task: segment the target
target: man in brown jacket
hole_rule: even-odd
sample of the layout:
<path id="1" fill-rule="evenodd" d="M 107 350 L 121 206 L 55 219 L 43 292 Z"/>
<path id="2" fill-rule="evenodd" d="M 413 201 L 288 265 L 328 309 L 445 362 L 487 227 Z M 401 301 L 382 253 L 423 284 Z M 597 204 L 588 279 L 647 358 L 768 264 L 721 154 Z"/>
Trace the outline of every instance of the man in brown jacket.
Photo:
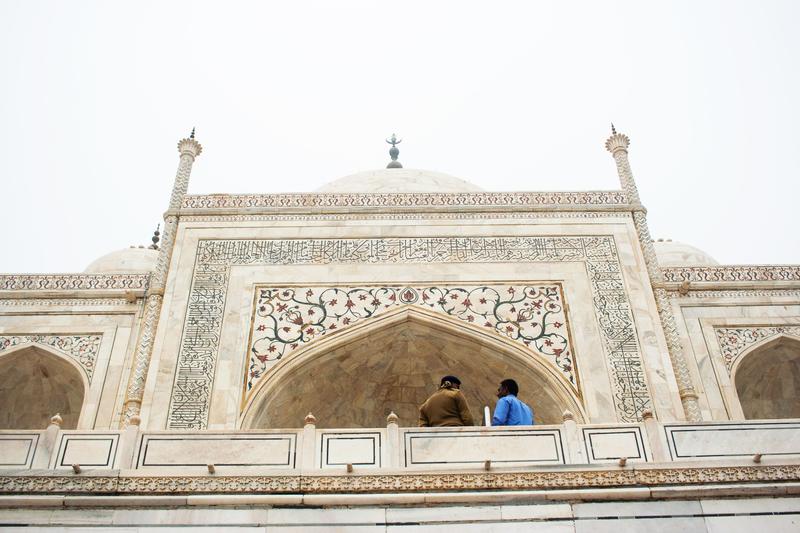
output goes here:
<path id="1" fill-rule="evenodd" d="M 466 426 L 474 425 L 473 419 L 465 398 L 460 389 L 461 382 L 457 377 L 449 375 L 442 378 L 438 391 L 431 395 L 420 408 L 419 425 L 421 427 Z"/>

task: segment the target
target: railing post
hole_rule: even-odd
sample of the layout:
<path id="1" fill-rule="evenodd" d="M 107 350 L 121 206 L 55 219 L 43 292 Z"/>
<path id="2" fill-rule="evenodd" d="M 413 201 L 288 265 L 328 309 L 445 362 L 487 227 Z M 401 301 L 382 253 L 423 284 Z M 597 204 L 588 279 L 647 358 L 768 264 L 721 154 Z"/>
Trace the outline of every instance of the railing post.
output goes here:
<path id="1" fill-rule="evenodd" d="M 579 431 L 572 412 L 565 410 L 562 416 L 564 436 L 564 440 L 566 449 L 564 451 L 567 464 L 586 464 L 587 462 L 582 444 L 582 440 L 580 436 Z"/>
<path id="2" fill-rule="evenodd" d="M 59 413 L 50 418 L 50 423 L 46 429 L 43 436 L 38 443 L 32 467 L 34 469 L 48 469 L 55 449 L 63 420 Z"/>
<path id="3" fill-rule="evenodd" d="M 119 451 L 118 455 L 119 459 L 117 468 L 121 469 L 129 469 L 134 468 L 133 459 L 135 449 L 140 427 L 141 419 L 138 415 L 132 415 L 129 419 L 128 426 L 124 429 L 120 438 Z"/>
<path id="4" fill-rule="evenodd" d="M 390 413 L 387 417 L 387 440 L 386 444 L 387 448 L 388 466 L 391 468 L 398 468 L 400 464 L 400 458 L 401 452 L 398 421 L 398 416 L 393 412 Z"/>
<path id="5" fill-rule="evenodd" d="M 303 429 L 301 463 L 301 468 L 303 471 L 316 469 L 315 453 L 316 437 L 316 419 L 310 411 L 304 420 L 305 425 Z"/>
<path id="6" fill-rule="evenodd" d="M 643 410 L 642 417 L 654 462 L 668 462 L 669 458 L 666 452 L 664 437 L 661 424 L 655 418 L 652 410 Z"/>

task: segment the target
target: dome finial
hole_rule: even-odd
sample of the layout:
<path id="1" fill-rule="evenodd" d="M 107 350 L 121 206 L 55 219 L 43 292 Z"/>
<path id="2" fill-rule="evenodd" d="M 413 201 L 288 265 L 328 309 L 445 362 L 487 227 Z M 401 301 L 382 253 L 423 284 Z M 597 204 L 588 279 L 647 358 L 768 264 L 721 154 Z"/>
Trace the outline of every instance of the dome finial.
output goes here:
<path id="1" fill-rule="evenodd" d="M 195 127 L 193 127 L 189 137 L 190 139 L 194 139 L 195 137 Z"/>
<path id="2" fill-rule="evenodd" d="M 387 166 L 387 168 L 403 168 L 401 163 L 397 159 L 399 155 L 399 150 L 396 145 L 401 143 L 403 139 L 398 139 L 394 133 L 391 137 L 386 139 L 386 142 L 392 146 L 389 151 L 391 159 L 390 163 Z"/>
<path id="3" fill-rule="evenodd" d="M 151 239 L 152 243 L 149 247 L 149 249 L 158 250 L 159 248 L 158 243 L 160 239 L 160 223 L 159 223 Z"/>
<path id="4" fill-rule="evenodd" d="M 612 121 L 611 126 L 612 135 L 615 135 L 617 133 L 614 125 Z"/>

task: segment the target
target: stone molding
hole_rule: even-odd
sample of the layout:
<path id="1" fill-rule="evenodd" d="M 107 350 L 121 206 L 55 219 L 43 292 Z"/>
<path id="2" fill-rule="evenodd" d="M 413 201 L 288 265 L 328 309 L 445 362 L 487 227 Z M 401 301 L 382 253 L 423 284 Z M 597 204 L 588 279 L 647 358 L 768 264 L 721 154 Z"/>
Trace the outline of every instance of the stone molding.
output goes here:
<path id="1" fill-rule="evenodd" d="M 239 213 L 199 214 L 188 211 L 181 212 L 181 222 L 250 222 L 295 221 L 335 221 L 362 220 L 491 220 L 521 219 L 526 220 L 535 219 L 570 218 L 585 219 L 630 217 L 628 211 L 593 211 L 575 210 L 573 211 L 523 211 L 501 212 L 492 211 L 470 212 L 435 212 L 413 213 L 403 212 L 381 213 L 377 212 L 359 213 L 323 213 L 319 214 L 307 213 L 298 214 L 292 213 L 264 214 Z"/>
<path id="2" fill-rule="evenodd" d="M 487 192 L 465 193 L 313 193 L 186 195 L 180 209 L 244 209 L 261 208 L 304 209 L 381 208 L 385 209 L 400 208 L 447 208 L 480 207 L 505 208 L 575 206 L 614 206 L 627 207 L 628 199 L 622 191 L 588 191 L 584 192 Z"/>
<path id="3" fill-rule="evenodd" d="M 103 291 L 112 290 L 146 290 L 150 279 L 150 273 L 134 273 L 132 274 L 10 274 L 0 275 L 0 291 L 54 291 L 87 290 Z"/>
<path id="4" fill-rule="evenodd" d="M 235 266 L 323 264 L 394 263 L 433 264 L 437 263 L 558 262 L 582 262 L 586 267 L 605 353 L 608 360 L 615 408 L 619 421 L 639 421 L 642 411 L 652 408 L 635 325 L 613 235 L 591 236 L 447 237 L 364 239 L 244 240 L 199 240 L 167 420 L 167 429 L 202 429 L 206 427 L 209 410 L 230 270 Z"/>
<path id="5" fill-rule="evenodd" d="M 668 289 L 668 293 L 670 297 L 675 299 L 684 298 L 694 298 L 698 299 L 709 298 L 732 299 L 739 298 L 763 298 L 761 297 L 775 298 L 784 297 L 800 299 L 800 289 L 770 289 L 756 290 L 748 289 L 716 290 L 697 290 L 691 289 L 685 294 L 681 294 L 677 289 L 673 290 Z"/>
<path id="6" fill-rule="evenodd" d="M 777 465 L 737 466 L 670 467 L 659 466 L 609 469 L 547 469 L 486 473 L 444 472 L 370 475 L 255 475 L 153 476 L 129 475 L 119 471 L 88 471 L 83 475 L 66 474 L 59 472 L 17 474 L 12 472 L 0 473 L 0 494 L 53 494 L 140 495 L 225 493 L 229 494 L 330 493 L 355 493 L 445 491 L 545 490 L 647 486 L 800 482 L 800 464 Z"/>
<path id="7" fill-rule="evenodd" d="M 727 327 L 715 327 L 714 330 L 729 377 L 736 362 L 745 351 L 754 345 L 771 338 L 776 338 L 783 334 L 800 337 L 800 325 L 784 325 L 780 326 Z"/>
<path id="8" fill-rule="evenodd" d="M 103 335 L 43 335 L 31 334 L 29 335 L 0 335 L 0 353 L 8 349 L 25 344 L 43 345 L 67 356 L 79 364 L 86 374 L 89 383 L 91 383 Z"/>
<path id="9" fill-rule="evenodd" d="M 11 307 L 34 306 L 52 307 L 59 306 L 67 307 L 84 306 L 126 306 L 135 305 L 124 298 L 8 298 L 6 299 L 0 299 L 0 307 Z"/>
<path id="10" fill-rule="evenodd" d="M 686 267 L 670 267 L 662 268 L 665 282 L 762 282 L 779 281 L 800 282 L 800 265 L 722 265 L 720 266 Z"/>

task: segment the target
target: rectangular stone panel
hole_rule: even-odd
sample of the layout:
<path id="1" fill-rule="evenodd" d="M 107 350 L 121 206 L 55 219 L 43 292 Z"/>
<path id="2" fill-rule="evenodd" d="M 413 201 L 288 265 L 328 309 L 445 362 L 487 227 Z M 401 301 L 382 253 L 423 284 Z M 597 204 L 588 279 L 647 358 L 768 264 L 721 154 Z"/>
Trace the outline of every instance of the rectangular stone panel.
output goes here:
<path id="1" fill-rule="evenodd" d="M 73 464 L 77 464 L 84 468 L 113 468 L 119 439 L 119 433 L 79 433 L 62 433 L 55 462 L 54 469 L 69 469 Z"/>
<path id="2" fill-rule="evenodd" d="M 364 467 L 381 467 L 381 447 L 383 440 L 380 432 L 343 432 L 341 433 L 323 433 L 321 440 L 320 467 L 324 468 L 331 467 L 340 467 L 348 464 Z"/>
<path id="3" fill-rule="evenodd" d="M 295 467 L 296 459 L 297 433 L 283 432 L 282 433 L 230 434 L 184 434 L 178 433 L 150 435 L 146 434 L 142 436 L 136 463 L 136 468 L 159 467 L 194 467 L 212 464 L 219 466 L 238 466 L 271 467 L 285 469 Z"/>
<path id="4" fill-rule="evenodd" d="M 40 436 L 38 432 L 34 433 L 18 432 L 13 433 L 6 433 L 0 434 L 0 468 L 5 469 L 24 469 L 31 468 L 33 459 Z"/>
<path id="5" fill-rule="evenodd" d="M 433 467 L 479 465 L 490 459 L 493 464 L 511 466 L 554 464 L 564 464 L 562 437 L 559 429 L 539 429 L 506 431 L 500 430 L 448 430 L 444 428 L 430 431 L 417 430 L 405 431 L 404 436 L 406 466 L 428 466 Z"/>
<path id="6" fill-rule="evenodd" d="M 643 462 L 648 461 L 648 455 L 641 427 L 637 426 L 620 426 L 618 427 L 594 428 L 583 427 L 582 431 L 587 458 L 590 464 L 598 464 L 615 462 L 624 457 L 630 461 Z"/>
<path id="7" fill-rule="evenodd" d="M 757 453 L 767 456 L 777 456 L 800 455 L 800 423 L 794 422 L 738 423 L 724 423 L 701 425 L 677 424 L 665 424 L 664 428 L 672 460 L 698 460 L 706 458 L 729 458 L 751 456 Z"/>

